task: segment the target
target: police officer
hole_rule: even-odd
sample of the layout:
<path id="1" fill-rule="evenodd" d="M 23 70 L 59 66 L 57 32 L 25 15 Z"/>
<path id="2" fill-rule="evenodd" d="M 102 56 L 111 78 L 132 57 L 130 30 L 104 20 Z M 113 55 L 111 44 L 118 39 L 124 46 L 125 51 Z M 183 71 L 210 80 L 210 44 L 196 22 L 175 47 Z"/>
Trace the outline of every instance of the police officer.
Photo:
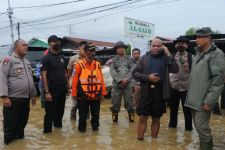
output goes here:
<path id="1" fill-rule="evenodd" d="M 53 35 L 48 38 L 49 50 L 48 54 L 42 58 L 41 63 L 41 75 L 44 86 L 45 100 L 45 111 L 46 113 L 44 119 L 44 133 L 48 133 L 52 132 L 52 124 L 54 124 L 54 127 L 59 128 L 63 127 L 62 126 L 62 120 L 64 112 L 66 96 L 66 93 L 69 87 L 68 84 L 66 66 L 65 62 L 65 58 L 60 54 L 59 55 L 60 47 L 60 41 L 58 37 L 54 35 Z"/>
<path id="2" fill-rule="evenodd" d="M 24 139 L 24 129 L 28 121 L 30 106 L 30 99 L 32 100 L 32 104 L 35 105 L 36 101 L 35 97 L 36 95 L 36 91 L 32 75 L 32 69 L 28 60 L 24 58 L 28 49 L 27 43 L 23 40 L 17 40 L 14 44 L 14 53 L 10 56 L 4 58 L 0 65 L 0 95 L 3 100 L 3 115 L 4 119 L 3 122 L 4 140 L 5 144 L 9 144 L 11 142 L 16 139 Z"/>
<path id="3" fill-rule="evenodd" d="M 188 48 L 188 44 L 189 40 L 185 37 L 181 36 L 174 41 L 175 47 L 178 51 L 174 54 L 174 58 L 177 63 L 179 67 L 179 72 L 175 73 L 171 73 L 170 78 L 171 96 L 169 100 L 170 112 L 170 116 L 169 127 L 172 128 L 177 128 L 178 116 L 179 103 L 181 102 L 183 110 L 185 122 L 185 130 L 188 131 L 192 131 L 192 117 L 190 108 L 184 106 L 185 101 L 187 93 L 189 79 L 190 77 L 191 68 L 192 60 L 192 54 L 187 52 L 186 49 Z"/>
<path id="4" fill-rule="evenodd" d="M 113 79 L 112 88 L 112 94 L 111 92 L 112 98 L 112 107 L 110 108 L 112 113 L 113 122 L 118 122 L 118 114 L 120 110 L 122 97 L 123 95 L 124 101 L 124 106 L 128 113 L 130 122 L 134 122 L 134 109 L 132 95 L 132 88 L 131 81 L 132 77 L 131 75 L 132 69 L 133 64 L 131 58 L 125 55 L 125 49 L 128 47 L 123 42 L 119 41 L 120 42 L 117 42 L 114 48 L 117 54 L 112 60 L 112 62 L 110 66 L 110 72 Z"/>

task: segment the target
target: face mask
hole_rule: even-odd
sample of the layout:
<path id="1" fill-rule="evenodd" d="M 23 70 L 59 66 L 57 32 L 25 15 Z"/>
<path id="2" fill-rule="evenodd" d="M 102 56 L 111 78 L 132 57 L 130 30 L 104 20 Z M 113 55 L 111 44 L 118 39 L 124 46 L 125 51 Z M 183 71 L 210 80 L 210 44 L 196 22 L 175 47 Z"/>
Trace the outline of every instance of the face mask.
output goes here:
<path id="1" fill-rule="evenodd" d="M 59 51 L 61 47 L 61 45 L 59 44 L 55 44 L 54 46 L 53 44 L 53 49 Z"/>
<path id="2" fill-rule="evenodd" d="M 180 45 L 178 46 L 177 47 L 178 51 L 180 52 L 184 52 L 186 48 L 184 46 Z"/>

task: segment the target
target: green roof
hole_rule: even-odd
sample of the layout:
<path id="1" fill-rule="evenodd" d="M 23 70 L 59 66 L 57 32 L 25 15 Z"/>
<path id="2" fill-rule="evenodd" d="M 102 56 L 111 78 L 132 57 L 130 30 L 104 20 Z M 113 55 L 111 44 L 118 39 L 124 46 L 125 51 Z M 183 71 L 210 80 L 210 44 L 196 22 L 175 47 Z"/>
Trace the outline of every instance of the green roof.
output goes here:
<path id="1" fill-rule="evenodd" d="M 48 48 L 48 45 L 47 40 L 38 39 L 36 38 L 32 38 L 32 39 L 28 41 L 28 42 L 29 47 L 39 47 Z"/>

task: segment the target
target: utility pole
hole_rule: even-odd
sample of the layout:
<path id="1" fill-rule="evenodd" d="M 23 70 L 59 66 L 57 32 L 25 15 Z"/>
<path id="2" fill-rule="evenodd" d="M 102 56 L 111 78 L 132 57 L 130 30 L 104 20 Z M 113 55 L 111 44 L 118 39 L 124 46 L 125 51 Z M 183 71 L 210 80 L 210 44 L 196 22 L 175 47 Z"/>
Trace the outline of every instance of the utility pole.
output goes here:
<path id="1" fill-rule="evenodd" d="M 69 36 L 73 35 L 72 34 L 72 25 L 70 23 L 69 28 Z"/>
<path id="2" fill-rule="evenodd" d="M 18 38 L 19 41 L 20 39 L 20 23 L 18 21 L 17 26 Z"/>
<path id="3" fill-rule="evenodd" d="M 10 25 L 11 34 L 12 46 L 14 43 L 14 38 L 13 27 L 13 23 L 12 16 L 13 12 L 10 5 L 10 0 L 8 0 L 8 14 Z"/>

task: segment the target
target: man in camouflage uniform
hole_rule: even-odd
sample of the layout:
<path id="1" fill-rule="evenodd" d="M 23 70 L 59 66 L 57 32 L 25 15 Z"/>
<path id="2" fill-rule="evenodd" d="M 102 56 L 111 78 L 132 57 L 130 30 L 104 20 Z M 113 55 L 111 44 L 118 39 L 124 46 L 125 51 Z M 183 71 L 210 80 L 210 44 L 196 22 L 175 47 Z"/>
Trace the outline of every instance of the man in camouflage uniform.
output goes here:
<path id="1" fill-rule="evenodd" d="M 130 122 L 134 122 L 134 109 L 132 95 L 132 87 L 131 80 L 132 78 L 131 74 L 133 66 L 132 59 L 125 55 L 125 49 L 128 47 L 123 42 L 119 41 L 120 42 L 117 42 L 114 48 L 117 54 L 112 60 L 112 64 L 110 66 L 110 72 L 113 79 L 112 88 L 112 105 L 111 110 L 112 114 L 113 122 L 118 122 L 118 114 L 120 110 L 122 97 L 123 95 L 124 101 L 124 106 L 128 113 Z"/>

